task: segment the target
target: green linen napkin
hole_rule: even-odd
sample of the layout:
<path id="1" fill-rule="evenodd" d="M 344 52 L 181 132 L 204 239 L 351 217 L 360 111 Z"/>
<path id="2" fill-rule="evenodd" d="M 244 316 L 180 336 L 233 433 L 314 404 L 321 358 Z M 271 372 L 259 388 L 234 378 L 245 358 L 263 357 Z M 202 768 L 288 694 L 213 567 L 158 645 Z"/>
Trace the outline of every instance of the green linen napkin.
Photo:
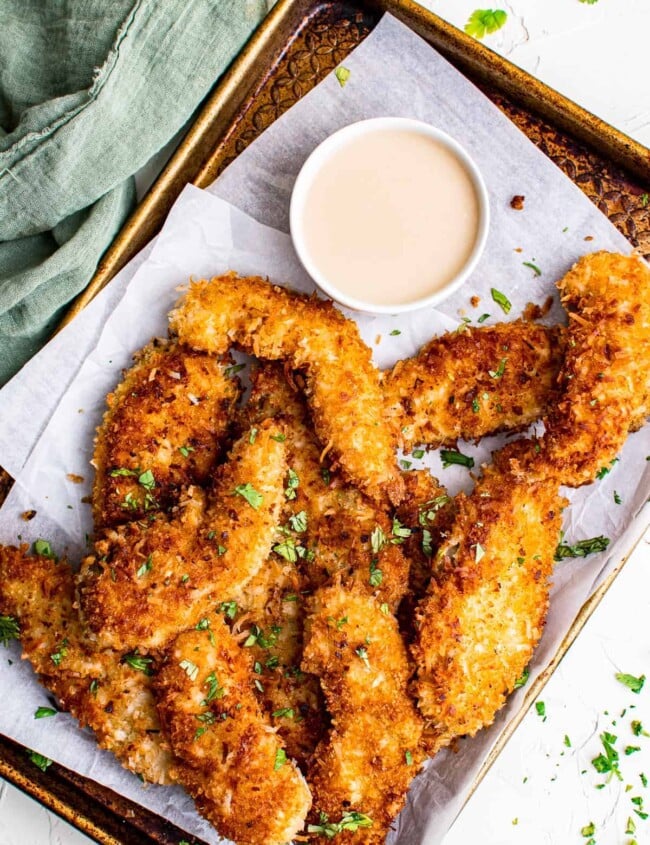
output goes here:
<path id="1" fill-rule="evenodd" d="M 264 0 L 0 0 L 0 384 L 7 380 L 46 340 L 66 306 L 87 284 L 100 258 L 135 204 L 134 173 L 181 128 L 241 47 L 267 9 Z"/>

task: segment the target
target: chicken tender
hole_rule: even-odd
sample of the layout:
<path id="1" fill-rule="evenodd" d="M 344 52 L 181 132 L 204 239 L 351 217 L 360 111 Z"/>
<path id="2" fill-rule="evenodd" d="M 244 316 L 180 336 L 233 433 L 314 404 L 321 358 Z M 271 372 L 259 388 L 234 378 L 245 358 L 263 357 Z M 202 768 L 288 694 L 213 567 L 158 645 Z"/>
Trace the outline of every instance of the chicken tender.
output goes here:
<path id="1" fill-rule="evenodd" d="M 268 714 L 284 744 L 287 754 L 305 772 L 307 762 L 327 728 L 327 721 L 318 678 L 301 670 L 306 593 L 304 578 L 294 564 L 274 554 L 247 586 L 242 608 L 227 604 L 223 607 L 226 617 L 234 619 L 233 630 L 244 648 L 248 649 L 253 663 L 254 689 L 263 711 Z"/>
<path id="2" fill-rule="evenodd" d="M 400 446 L 408 451 L 418 443 L 430 446 L 454 445 L 459 438 L 475 439 L 502 431 L 523 429 L 546 413 L 552 404 L 563 350 L 562 330 L 558 327 L 552 329 L 520 320 L 478 328 L 469 327 L 435 338 L 423 347 L 415 357 L 398 362 L 392 370 L 384 374 L 383 383 L 387 415 L 400 440 Z"/>
<path id="3" fill-rule="evenodd" d="M 189 490 L 187 499 L 179 503 L 178 512 L 168 516 L 159 513 L 151 522 L 134 522 L 110 531 L 95 544 L 95 553 L 83 561 L 78 583 L 83 616 L 102 648 L 162 649 L 173 636 L 195 624 L 221 601 L 239 601 L 247 583 L 258 571 L 268 556 L 283 501 L 287 470 L 282 428 L 269 420 L 260 424 L 255 433 L 247 432 L 234 446 L 229 461 L 216 470 L 213 489 L 208 499 L 197 487 Z"/>
<path id="4" fill-rule="evenodd" d="M 274 547 L 275 553 L 295 560 L 305 580 L 305 588 L 315 589 L 339 572 L 346 581 L 355 580 L 366 590 L 395 610 L 407 587 L 409 564 L 402 551 L 399 529 L 381 508 L 348 483 L 341 475 L 319 460 L 324 447 L 316 440 L 303 397 L 296 388 L 291 386 L 278 365 L 267 365 L 252 375 L 253 389 L 245 411 L 247 424 L 254 425 L 259 418 L 275 417 L 286 422 L 286 443 L 288 463 L 294 474 L 295 496 L 286 502 L 282 520 L 286 537 L 280 537 Z"/>
<path id="5" fill-rule="evenodd" d="M 342 315 L 330 302 L 294 293 L 258 277 L 242 278 L 231 273 L 210 280 L 194 282 L 177 308 L 170 316 L 170 326 L 183 342 L 196 349 L 222 355 L 233 342 L 247 352 L 264 359 L 284 359 L 295 369 L 304 370 L 307 395 L 317 435 L 353 483 L 377 502 L 398 504 L 403 495 L 403 484 L 396 465 L 394 437 L 384 423 L 383 401 L 378 372 L 371 361 L 371 353 L 360 337 L 356 324 Z"/>
<path id="6" fill-rule="evenodd" d="M 532 483 L 514 478 L 494 467 L 488 467 L 470 496 L 459 494 L 455 499 L 456 519 L 434 562 L 428 594 L 418 607 L 412 653 L 418 672 L 412 688 L 425 722 L 425 743 L 432 754 L 458 736 L 471 735 L 491 723 L 525 669 L 542 634 L 549 601 L 549 584 L 565 501 L 559 495 L 556 479 L 543 479 Z"/>
<path id="7" fill-rule="evenodd" d="M 301 829 L 311 804 L 309 789 L 294 763 L 287 758 L 281 740 L 261 711 L 252 689 L 252 667 L 249 655 L 237 645 L 224 622 L 218 617 L 214 617 L 207 629 L 181 634 L 175 641 L 155 681 L 160 715 L 177 760 L 172 767 L 173 774 L 195 799 L 199 811 L 225 836 L 242 845 L 284 845 Z"/>
<path id="8" fill-rule="evenodd" d="M 177 503 L 183 487 L 204 482 L 224 446 L 233 412 L 241 392 L 238 378 L 228 378 L 228 366 L 233 363 L 228 356 L 217 357 L 197 352 L 173 342 L 155 340 L 138 353 L 135 364 L 125 373 L 123 381 L 107 398 L 108 407 L 97 433 L 93 463 L 97 470 L 93 490 L 93 514 L 96 529 L 141 519 L 160 509 L 168 510 Z"/>
<path id="9" fill-rule="evenodd" d="M 373 597 L 355 590 L 345 590 L 335 583 L 315 593 L 307 626 L 303 668 L 320 676 L 332 722 L 331 733 L 317 748 L 308 773 L 314 806 L 307 832 L 324 835 L 342 830 L 358 831 L 351 841 L 367 843 L 383 843 L 391 823 L 402 808 L 409 784 L 421 765 L 422 755 L 419 749 L 422 723 L 407 693 L 409 670 L 406 650 L 393 615 L 385 612 Z"/>
<path id="10" fill-rule="evenodd" d="M 173 781 L 170 771 L 171 753 L 167 742 L 161 733 L 158 715 L 151 689 L 151 675 L 155 664 L 153 660 L 134 653 L 124 655 L 114 651 L 96 652 L 85 637 L 74 608 L 74 576 L 67 562 L 41 556 L 28 557 L 25 544 L 21 549 L 0 546 L 0 612 L 15 617 L 19 623 L 23 657 L 29 660 L 41 681 L 58 699 L 63 709 L 69 711 L 82 725 L 92 728 L 100 747 L 112 752 L 125 767 L 153 783 L 165 784 Z"/>

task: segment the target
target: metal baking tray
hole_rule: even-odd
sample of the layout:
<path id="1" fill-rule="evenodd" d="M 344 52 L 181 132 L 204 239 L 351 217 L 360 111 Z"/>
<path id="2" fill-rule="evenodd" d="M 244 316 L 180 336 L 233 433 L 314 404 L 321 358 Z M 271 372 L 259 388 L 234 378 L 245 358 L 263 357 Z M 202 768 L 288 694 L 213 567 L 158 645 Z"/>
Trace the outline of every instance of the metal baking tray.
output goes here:
<path id="1" fill-rule="evenodd" d="M 646 201 L 650 185 L 650 151 L 594 116 L 410 0 L 330 0 L 279 0 L 232 66 L 215 87 L 171 160 L 103 257 L 90 284 L 70 308 L 62 324 L 68 323 L 159 230 L 171 206 L 187 182 L 203 188 L 210 184 L 239 153 L 345 58 L 371 31 L 385 11 L 391 12 L 426 40 L 477 85 L 551 159 L 569 176 L 643 255 L 650 257 L 650 204 Z M 43 774 L 30 762 L 24 748 L 0 736 L 0 774 L 97 841 L 109 845 L 177 845 L 183 839 L 195 845 L 201 844 L 159 817 L 108 790 L 55 764 Z M 621 562 L 581 611 L 547 669 L 529 689 L 523 705 L 491 753 L 474 785 L 478 784 L 621 569 Z M 8 479 L 0 479 L 0 497 Z"/>

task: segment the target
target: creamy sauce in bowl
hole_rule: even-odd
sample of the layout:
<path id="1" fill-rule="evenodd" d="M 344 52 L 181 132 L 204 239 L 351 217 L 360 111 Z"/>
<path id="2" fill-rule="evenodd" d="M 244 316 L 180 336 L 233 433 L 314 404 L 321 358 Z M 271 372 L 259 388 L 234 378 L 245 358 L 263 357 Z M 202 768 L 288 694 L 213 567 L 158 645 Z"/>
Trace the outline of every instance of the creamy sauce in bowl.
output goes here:
<path id="1" fill-rule="evenodd" d="M 291 229 L 294 243 L 305 268 L 324 291 L 343 304 L 362 310 L 385 312 L 418 307 L 443 298 L 464 279 L 460 277 L 481 250 L 487 229 L 487 199 L 477 170 L 455 142 L 433 128 L 414 121 L 387 118 L 360 122 L 344 129 L 327 139 L 308 159 L 296 182 L 291 209 Z"/>

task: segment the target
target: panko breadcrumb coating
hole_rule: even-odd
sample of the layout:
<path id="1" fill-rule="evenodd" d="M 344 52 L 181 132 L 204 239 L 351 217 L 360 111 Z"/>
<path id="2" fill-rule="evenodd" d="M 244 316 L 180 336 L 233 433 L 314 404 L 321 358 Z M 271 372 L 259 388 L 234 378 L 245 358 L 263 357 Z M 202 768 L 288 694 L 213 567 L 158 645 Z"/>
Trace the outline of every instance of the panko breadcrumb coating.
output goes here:
<path id="1" fill-rule="evenodd" d="M 559 496 L 557 483 L 553 478 L 534 482 L 518 480 L 494 467 L 487 467 L 470 496 L 461 493 L 455 497 L 456 518 L 434 561 L 428 593 L 416 611 L 416 637 L 411 650 L 418 674 L 412 688 L 425 723 L 425 742 L 431 754 L 461 735 L 473 735 L 492 721 L 526 667 L 541 636 L 548 607 L 550 580 L 565 501 Z"/>
<path id="2" fill-rule="evenodd" d="M 358 816 L 355 834 L 345 833 L 343 841 L 382 843 L 390 825 L 402 808 L 410 782 L 419 770 L 423 758 L 419 746 L 423 724 L 407 692 L 409 669 L 407 654 L 394 617 L 372 597 L 355 589 L 347 590 L 335 583 L 317 591 L 311 603 L 311 613 L 307 621 L 303 668 L 320 677 L 332 723 L 331 731 L 317 748 L 308 771 L 308 781 L 312 790 L 313 806 L 308 833 L 326 834 L 328 826 Z"/>
<path id="3" fill-rule="evenodd" d="M 83 561 L 78 583 L 82 615 L 102 648 L 141 649 L 161 649 L 179 632 L 192 626 L 221 601 L 239 600 L 247 582 L 256 574 L 268 556 L 284 496 L 287 473 L 282 427 L 269 420 L 258 425 L 255 439 L 247 432 L 234 446 L 229 460 L 215 471 L 213 490 L 207 499 L 198 488 L 191 488 L 172 516 L 160 514 L 149 522 L 134 522 L 106 532 L 105 537 L 95 543 L 95 553 Z"/>
<path id="4" fill-rule="evenodd" d="M 284 845 L 302 828 L 311 804 L 310 791 L 296 766 L 287 756 L 280 739 L 261 710 L 253 692 L 251 658 L 232 637 L 225 623 L 213 615 L 207 628 L 182 634 L 175 640 L 155 681 L 157 700 L 163 725 L 177 759 L 172 768 L 173 775 L 195 799 L 198 809 L 222 834 L 242 845 Z"/>
<path id="5" fill-rule="evenodd" d="M 388 420 L 395 430 L 403 449 L 409 450 L 417 443 L 433 447 L 455 444 L 458 438 L 475 439 L 502 431 L 523 429 L 543 415 L 552 405 L 563 349 L 563 330 L 558 327 L 552 329 L 520 320 L 486 327 L 465 327 L 430 340 L 415 357 L 398 362 L 391 371 L 384 373 L 383 386 Z"/>
<path id="6" fill-rule="evenodd" d="M 347 318 L 330 302 L 292 292 L 258 277 L 243 278 L 229 272 L 222 276 L 192 283 L 183 299 L 170 316 L 170 327 L 183 342 L 196 349 L 221 355 L 233 344 L 263 359 L 284 360 L 293 368 L 304 371 L 306 390 L 316 432 L 331 458 L 337 460 L 352 482 L 379 503 L 400 503 L 404 488 L 396 465 L 394 436 L 384 422 L 384 405 L 378 372 L 372 363 L 370 350 L 362 341 L 355 323 Z"/>
<path id="7" fill-rule="evenodd" d="M 169 744 L 161 732 L 158 715 L 151 689 L 151 675 L 156 663 L 150 658 L 108 650 L 97 653 L 85 636 L 74 608 L 74 579 L 68 563 L 41 556 L 27 556 L 27 545 L 20 548 L 0 547 L 0 612 L 15 617 L 19 623 L 23 657 L 29 660 L 41 681 L 57 697 L 62 709 L 69 711 L 82 725 L 92 728 L 100 747 L 112 752 L 126 768 L 140 775 L 147 781 L 160 784 L 171 783 Z"/>
<path id="8" fill-rule="evenodd" d="M 650 410 L 650 267 L 639 257 L 599 252 L 581 258 L 558 284 L 562 300 L 569 314 L 568 343 L 560 377 L 561 397 L 545 417 L 546 433 L 532 448 L 516 444 L 503 452 L 510 459 L 513 471 L 539 476 L 554 473 L 562 484 L 574 487 L 593 481 L 600 468 L 609 466 L 622 448 L 628 433 L 643 425 Z"/>
<path id="9" fill-rule="evenodd" d="M 107 396 L 107 410 L 97 432 L 93 464 L 96 469 L 93 491 L 93 515 L 96 530 L 140 519 L 158 510 L 168 510 L 177 503 L 183 489 L 192 484 L 204 482 L 225 444 L 233 411 L 241 393 L 239 380 L 228 376 L 228 368 L 233 364 L 229 356 L 219 357 L 197 352 L 174 342 L 155 340 L 138 353 L 134 364 L 114 391 Z"/>

